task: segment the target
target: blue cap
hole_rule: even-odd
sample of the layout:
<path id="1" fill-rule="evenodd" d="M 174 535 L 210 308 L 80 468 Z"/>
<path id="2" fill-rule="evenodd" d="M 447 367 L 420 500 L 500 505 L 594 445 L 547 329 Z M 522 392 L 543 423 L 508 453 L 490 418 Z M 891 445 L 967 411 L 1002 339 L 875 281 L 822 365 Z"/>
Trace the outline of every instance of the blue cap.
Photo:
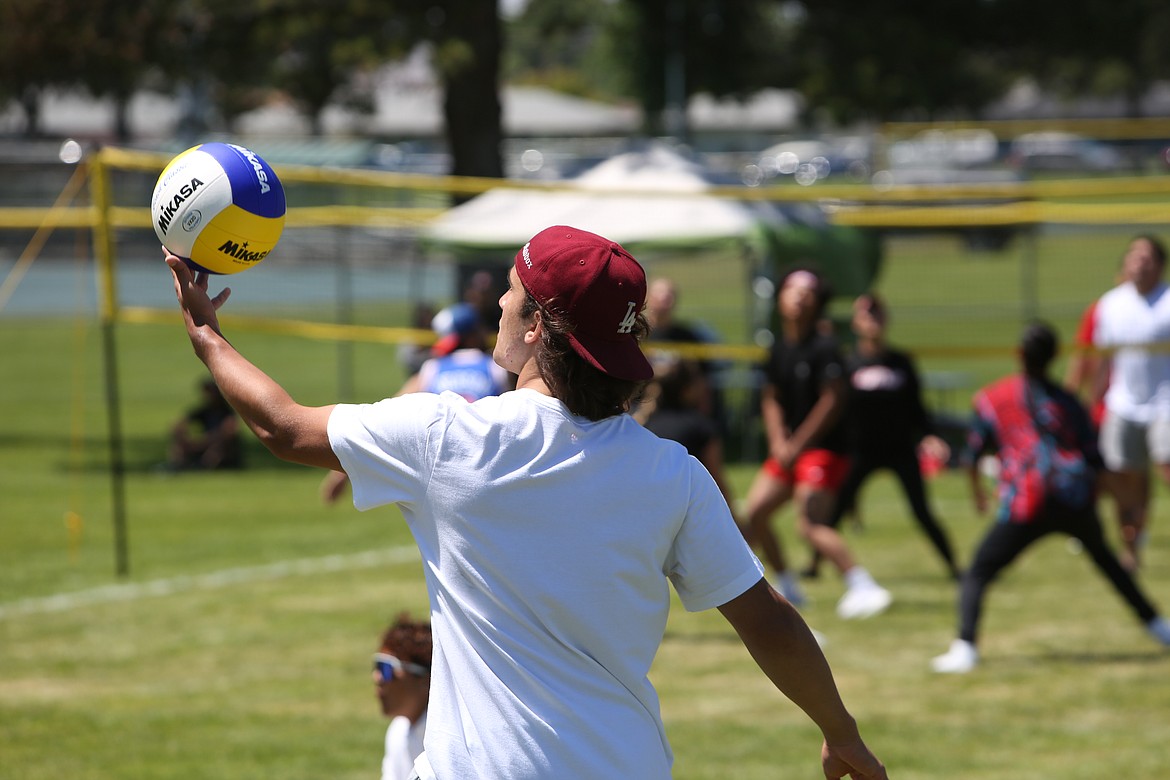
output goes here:
<path id="1" fill-rule="evenodd" d="M 454 304 L 443 309 L 434 316 L 431 323 L 431 327 L 440 338 L 434 347 L 433 352 L 440 355 L 448 354 L 457 348 L 464 337 L 476 331 L 480 326 L 478 311 L 470 304 L 461 302 Z"/>

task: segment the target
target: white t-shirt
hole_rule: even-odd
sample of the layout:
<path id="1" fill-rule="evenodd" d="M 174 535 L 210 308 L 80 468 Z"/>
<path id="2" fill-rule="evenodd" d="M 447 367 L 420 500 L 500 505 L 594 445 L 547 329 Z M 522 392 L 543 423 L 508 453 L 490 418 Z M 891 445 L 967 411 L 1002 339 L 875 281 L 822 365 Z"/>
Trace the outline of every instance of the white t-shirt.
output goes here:
<path id="1" fill-rule="evenodd" d="M 1109 385 L 1105 397 L 1106 410 L 1131 422 L 1148 423 L 1156 419 L 1170 419 L 1170 350 L 1170 289 L 1162 282 L 1146 296 L 1141 295 L 1132 283 L 1125 283 L 1104 294 L 1097 304 L 1094 340 L 1096 346 L 1118 348 L 1113 356 Z"/>
<path id="2" fill-rule="evenodd" d="M 384 752 L 382 764 L 381 780 L 409 780 L 415 760 L 423 751 L 426 726 L 426 712 L 418 720 L 412 723 L 408 717 L 400 715 L 393 718 L 387 728 L 384 743 Z"/>
<path id="3" fill-rule="evenodd" d="M 454 394 L 414 394 L 369 405 L 338 405 L 329 420 L 330 443 L 352 481 L 355 506 L 361 510 L 396 502 L 400 506 L 421 551 L 430 600 L 434 650 L 425 753 L 440 780 L 476 778 L 544 779 L 669 778 L 672 758 L 648 672 L 662 638 L 670 606 L 669 580 L 688 611 L 710 609 L 737 597 L 761 578 L 763 569 L 746 544 L 709 472 L 677 443 L 657 438 L 626 414 L 596 422 L 571 415 L 560 401 L 528 389 L 468 403 Z"/>

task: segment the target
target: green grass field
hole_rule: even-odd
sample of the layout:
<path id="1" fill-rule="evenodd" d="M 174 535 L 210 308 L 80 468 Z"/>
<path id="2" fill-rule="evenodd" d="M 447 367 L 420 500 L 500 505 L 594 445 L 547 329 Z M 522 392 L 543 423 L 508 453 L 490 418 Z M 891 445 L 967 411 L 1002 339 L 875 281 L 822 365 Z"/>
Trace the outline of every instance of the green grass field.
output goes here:
<path id="1" fill-rule="evenodd" d="M 90 321 L 0 319 L 3 421 L 0 425 L 0 779 L 376 778 L 384 728 L 370 686 L 367 663 L 383 625 L 401 609 L 424 613 L 427 599 L 408 534 L 394 510 L 358 513 L 348 506 L 324 507 L 317 496 L 321 473 L 279 463 L 253 445 L 247 469 L 237 473 L 172 475 L 154 468 L 164 457 L 166 429 L 180 410 L 194 402 L 200 369 L 176 317 L 174 326 L 119 326 L 130 577 L 116 578 L 100 333 Z M 931 675 L 927 660 L 945 649 L 954 628 L 954 588 L 910 521 L 891 479 L 871 480 L 863 496 L 864 528 L 848 536 L 860 558 L 897 597 L 889 613 L 864 623 L 840 622 L 832 611 L 841 585 L 831 573 L 809 584 L 808 621 L 827 637 L 826 653 L 866 736 L 897 778 L 1078 778 L 1084 780 L 1152 775 L 1162 770 L 1170 736 L 1169 655 L 1150 640 L 1084 559 L 1053 538 L 1036 548 L 992 590 L 984 627 L 984 666 L 960 679 Z M 807 719 L 768 685 L 717 612 L 690 614 L 676 608 L 654 670 L 679 778 L 818 778 L 819 737 Z M 911 313 L 896 321 L 895 339 L 909 345 L 1002 343 L 1002 356 L 931 360 L 931 366 L 968 369 L 977 380 L 1010 370 L 1009 346 L 1019 319 L 961 329 L 918 314 L 940 305 L 942 284 L 976 301 L 1012 298 L 996 286 L 1015 269 L 1004 258 L 972 259 L 957 276 L 938 267 L 945 244 L 906 246 L 881 280 L 883 293 Z M 307 404 L 333 401 L 338 355 L 335 345 L 243 332 L 229 333 L 236 344 Z M 1120 248 L 1115 236 L 1054 270 L 1041 264 L 1041 283 L 1062 286 L 1052 310 L 1071 322 L 1090 295 L 1108 285 L 1111 267 L 1090 274 L 1089 253 L 1116 258 Z M 948 473 L 931 483 L 933 502 L 966 560 L 986 521 L 973 515 L 960 476 Z M 1161 487 L 1143 582 L 1157 602 L 1170 606 L 1170 513 Z M 356 345 L 355 396 L 369 400 L 392 393 L 402 380 L 385 346 Z M 775 520 L 798 563 L 804 562 L 787 512 Z M 733 467 L 731 477 L 742 496 L 755 469 L 749 464 Z M 1060 246 L 1052 246 L 1050 265 L 1059 263 Z"/>

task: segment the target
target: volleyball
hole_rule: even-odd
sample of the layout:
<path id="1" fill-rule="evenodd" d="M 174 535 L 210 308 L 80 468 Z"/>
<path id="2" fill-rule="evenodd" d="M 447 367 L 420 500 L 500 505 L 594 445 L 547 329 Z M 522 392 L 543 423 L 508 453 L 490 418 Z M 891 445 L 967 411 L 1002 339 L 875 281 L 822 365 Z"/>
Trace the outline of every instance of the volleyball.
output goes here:
<path id="1" fill-rule="evenodd" d="M 166 249 L 185 260 L 194 270 L 217 274 L 232 274 L 252 268 L 263 260 L 277 244 L 284 226 L 286 203 L 282 185 L 270 166 L 255 152 L 238 145 L 223 143 L 205 143 L 182 152 L 170 161 L 157 180 L 151 202 L 152 220 L 156 234 Z"/>

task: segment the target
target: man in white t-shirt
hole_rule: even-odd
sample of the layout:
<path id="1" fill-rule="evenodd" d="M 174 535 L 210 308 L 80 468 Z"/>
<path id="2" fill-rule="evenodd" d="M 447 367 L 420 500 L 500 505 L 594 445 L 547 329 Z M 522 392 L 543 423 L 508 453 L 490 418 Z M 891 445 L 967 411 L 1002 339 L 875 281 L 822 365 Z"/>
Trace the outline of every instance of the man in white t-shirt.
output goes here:
<path id="1" fill-rule="evenodd" d="M 1150 468 L 1154 464 L 1165 482 L 1170 485 L 1170 293 L 1162 277 L 1167 257 L 1163 244 L 1152 236 L 1138 236 L 1131 241 L 1123 258 L 1122 271 L 1125 281 L 1102 296 L 1097 305 L 1093 344 L 1107 351 L 1108 358 L 1100 370 L 1109 372 L 1109 384 L 1104 398 L 1105 412 L 1100 435 L 1100 448 L 1111 478 L 1111 490 L 1117 498 L 1123 545 L 1122 563 L 1132 570 L 1137 568 L 1148 522 L 1151 489 Z"/>
<path id="2" fill-rule="evenodd" d="M 632 398 L 653 372 L 638 344 L 644 332 L 645 272 L 620 245 L 583 230 L 558 225 L 540 232 L 517 253 L 505 294 L 494 360 L 518 376 L 516 390 L 470 403 L 453 393 L 408 395 L 369 405 L 302 406 L 224 340 L 215 315 L 228 293 L 208 298 L 206 275 L 195 276 L 179 258 L 167 255 L 193 347 L 246 423 L 275 454 L 290 461 L 347 471 L 359 510 L 397 503 L 419 547 L 432 610 L 433 660 L 425 751 L 414 767 L 422 780 L 625 778 L 660 780 L 670 777 L 672 756 L 648 672 L 663 635 L 670 606 L 669 582 L 688 610 L 720 609 L 774 685 L 805 711 L 825 735 L 821 761 L 826 778 L 886 778 L 885 768 L 864 744 L 815 639 L 797 611 L 769 586 L 708 471 L 679 444 L 656 437 L 627 414 Z"/>

